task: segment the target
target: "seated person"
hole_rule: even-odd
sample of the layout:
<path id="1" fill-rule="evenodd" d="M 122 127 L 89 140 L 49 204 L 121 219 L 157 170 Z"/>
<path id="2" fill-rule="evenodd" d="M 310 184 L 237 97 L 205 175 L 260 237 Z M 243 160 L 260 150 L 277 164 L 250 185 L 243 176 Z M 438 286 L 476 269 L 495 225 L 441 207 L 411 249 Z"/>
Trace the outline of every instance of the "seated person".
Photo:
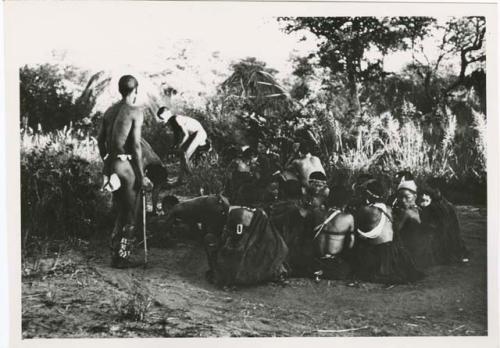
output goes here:
<path id="1" fill-rule="evenodd" d="M 432 251 L 433 237 L 432 233 L 422 225 L 420 215 L 420 210 L 416 203 L 417 193 L 417 186 L 413 180 L 409 180 L 400 182 L 397 192 L 397 199 L 394 206 L 395 224 L 395 228 L 403 244 L 412 256 L 419 268 L 423 268 L 434 264 L 434 260 Z"/>
<path id="2" fill-rule="evenodd" d="M 356 209 L 355 218 L 357 228 L 355 238 L 352 260 L 356 275 L 363 280 L 392 284 L 397 283 L 405 283 L 415 281 L 423 277 L 422 273 L 418 270 L 411 256 L 397 237 L 397 231 L 393 231 L 393 224 L 392 209 L 385 204 L 387 193 L 381 182 L 372 180 L 358 189 L 363 198 L 360 202 L 360 206 Z"/>
<path id="3" fill-rule="evenodd" d="M 240 206 L 230 206 L 227 219 L 222 235 L 218 238 L 210 234 L 205 237 L 209 268 L 207 276 L 219 286 L 252 285 L 270 281 L 281 281 L 286 271 L 284 264 L 288 249 L 283 239 L 267 215 L 263 210 Z"/>
<path id="4" fill-rule="evenodd" d="M 281 170 L 280 159 L 279 155 L 273 152 L 268 148 L 266 148 L 263 144 L 259 142 L 257 149 L 258 154 L 255 173 L 256 178 L 260 186 L 267 186 L 270 182 L 274 180 L 275 174 Z"/>
<path id="5" fill-rule="evenodd" d="M 434 189 L 426 185 L 419 190 L 418 203 L 421 209 L 421 214 L 422 222 L 429 231 L 432 231 L 434 238 L 433 248 L 435 261 L 439 264 L 447 264 L 453 262 L 469 262 L 468 251 L 460 234 L 460 225 L 457 213 L 453 205 L 444 198 L 437 189 Z"/>
<path id="6" fill-rule="evenodd" d="M 255 182 L 254 171 L 257 155 L 249 146 L 243 146 L 237 157 L 233 159 L 228 168 L 229 177 L 226 184 L 225 193 L 231 202 L 235 202 L 238 191 L 242 185 L 248 184 L 252 184 Z"/>
<path id="7" fill-rule="evenodd" d="M 398 171 L 394 176 L 392 180 L 392 189 L 389 195 L 388 203 L 393 209 L 395 205 L 397 200 L 397 194 L 398 188 L 401 183 L 405 181 L 409 181 L 414 180 L 413 174 L 409 171 L 408 170 L 404 170 L 402 171 Z"/>
<path id="8" fill-rule="evenodd" d="M 301 200 L 302 196 L 302 188 L 301 184 L 298 180 L 293 177 L 288 177 L 288 180 L 284 179 L 282 175 L 278 178 L 279 186 L 279 192 L 278 199 L 285 201 L 295 201 L 297 202 Z"/>
<path id="9" fill-rule="evenodd" d="M 348 183 L 348 174 L 343 172 L 337 171 L 334 176 L 334 181 L 329 193 L 328 197 L 326 201 L 326 206 L 332 208 L 343 211 L 347 211 L 346 210 L 354 195 L 354 191 Z"/>
<path id="10" fill-rule="evenodd" d="M 327 279 L 346 279 L 351 273 L 351 267 L 347 261 L 349 258 L 349 249 L 353 247 L 355 227 L 353 215 L 334 209 L 327 209 L 323 207 L 315 209 L 310 213 L 314 227 L 312 240 L 314 245 L 314 253 L 316 265 L 314 274 L 318 282 L 320 278 Z"/>
<path id="11" fill-rule="evenodd" d="M 309 185 L 306 189 L 305 196 L 305 202 L 307 207 L 314 208 L 325 208 L 330 191 L 322 174 L 318 172 L 315 172 L 310 175 Z"/>
<path id="12" fill-rule="evenodd" d="M 208 151 L 210 148 L 210 144 L 208 140 L 207 134 L 200 122 L 193 118 L 180 115 L 173 115 L 166 107 L 162 107 L 157 111 L 157 116 L 160 121 L 167 124 L 171 129 L 173 131 L 175 140 L 174 147 L 179 150 L 181 165 L 181 170 L 178 178 L 178 182 L 181 183 L 185 174 L 191 174 L 191 160 L 196 151 Z"/>

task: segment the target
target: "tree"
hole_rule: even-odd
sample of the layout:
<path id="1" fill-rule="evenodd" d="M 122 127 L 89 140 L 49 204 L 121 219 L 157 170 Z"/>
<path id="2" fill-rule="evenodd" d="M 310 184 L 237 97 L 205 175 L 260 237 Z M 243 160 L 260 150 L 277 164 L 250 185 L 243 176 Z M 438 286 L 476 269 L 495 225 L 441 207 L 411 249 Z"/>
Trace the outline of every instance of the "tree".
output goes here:
<path id="1" fill-rule="evenodd" d="M 444 25 L 437 25 L 435 30 L 441 34 L 437 51 L 437 57 L 433 59 L 429 58 L 422 46 L 418 47 L 414 56 L 413 70 L 424 80 L 424 88 L 428 97 L 438 103 L 447 104 L 454 91 L 460 87 L 468 89 L 474 87 L 480 99 L 481 109 L 485 113 L 485 87 L 486 83 L 485 64 L 486 57 L 484 45 L 486 30 L 484 17 L 462 17 L 449 19 Z M 458 61 L 454 65 L 458 64 L 459 69 L 458 73 L 445 70 L 445 63 L 454 60 Z M 448 83 L 442 84 L 437 90 L 435 84 L 445 76 Z"/>
<path id="2" fill-rule="evenodd" d="M 460 71 L 456 80 L 445 91 L 446 95 L 459 86 L 470 87 L 475 87 L 480 95 L 485 94 L 485 84 L 484 64 L 486 57 L 484 44 L 486 31 L 485 17 L 462 17 L 462 18 L 450 20 L 447 24 L 447 35 L 443 36 L 444 51 L 460 55 Z M 468 68 L 476 63 L 481 63 L 467 75 Z M 482 74 L 484 79 L 480 79 Z"/>
<path id="3" fill-rule="evenodd" d="M 81 113 L 79 108 L 75 105 L 74 100 L 73 93 L 65 87 L 64 80 L 68 72 L 61 71 L 57 65 L 43 64 L 35 67 L 23 66 L 20 70 L 20 105 L 21 117 L 23 121 L 23 126 L 28 126 L 35 130 L 41 125 L 42 129 L 47 130 L 59 129 L 70 123 L 86 116 Z"/>
<path id="4" fill-rule="evenodd" d="M 225 93 L 239 96 L 247 99 L 252 112 L 263 114 L 268 109 L 275 109 L 281 105 L 288 97 L 288 93 L 275 78 L 277 71 L 266 66 L 266 63 L 259 61 L 253 57 L 249 57 L 231 65 L 233 72 L 230 77 L 225 80 L 221 86 Z"/>
<path id="5" fill-rule="evenodd" d="M 304 30 L 311 32 L 322 40 L 318 45 L 319 49 L 316 53 L 320 60 L 320 64 L 330 68 L 333 73 L 341 72 L 345 74 L 347 78 L 351 113 L 358 114 L 360 109 L 358 83 L 366 79 L 372 79 L 374 74 L 379 76 L 382 72 L 381 61 L 371 62 L 366 59 L 366 54 L 369 50 L 376 49 L 383 55 L 391 51 L 401 49 L 408 49 L 416 39 L 424 37 L 427 33 L 427 28 L 434 20 L 428 17 L 385 17 L 381 18 L 373 17 L 282 17 L 277 19 L 285 23 L 284 30 L 289 33 Z"/>
<path id="6" fill-rule="evenodd" d="M 260 61 L 253 57 L 248 57 L 231 65 L 232 74 L 220 85 L 218 98 L 222 101 L 218 113 L 229 119 L 237 119 L 243 131 L 240 137 L 248 145 L 257 146 L 258 142 L 270 147 L 277 144 L 282 137 L 289 137 L 293 126 L 293 121 L 299 113 L 294 100 L 290 98 L 289 93 L 276 78 L 277 71 L 267 66 L 265 62 Z"/>

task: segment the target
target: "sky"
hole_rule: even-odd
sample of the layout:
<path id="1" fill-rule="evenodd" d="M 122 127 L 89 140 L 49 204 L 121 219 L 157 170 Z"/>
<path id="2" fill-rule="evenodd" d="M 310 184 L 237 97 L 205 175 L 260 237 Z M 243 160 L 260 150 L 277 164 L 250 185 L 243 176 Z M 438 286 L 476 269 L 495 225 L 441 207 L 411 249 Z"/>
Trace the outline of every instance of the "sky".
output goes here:
<path id="1" fill-rule="evenodd" d="M 190 40 L 191 49 L 189 58 L 195 66 L 206 64 L 207 58 L 215 51 L 219 51 L 222 60 L 229 62 L 250 56 L 256 57 L 279 71 L 281 76 L 285 76 L 291 72 L 292 66 L 289 59 L 292 54 L 302 56 L 314 51 L 317 44 L 316 38 L 310 33 L 285 34 L 274 16 L 264 16 L 258 12 L 230 11 L 219 12 L 216 8 L 198 6 L 168 7 L 141 7 L 140 11 L 124 12 L 113 10 L 112 2 L 107 11 L 97 11 L 91 7 L 60 6 L 57 11 L 52 11 L 49 18 L 40 14 L 35 5 L 23 10 L 24 22 L 29 23 L 30 30 L 23 30 L 16 33 L 16 48 L 18 52 L 18 61 L 28 64 L 34 64 L 54 61 L 53 52 L 66 52 L 56 57 L 66 62 L 91 71 L 131 69 L 152 72 L 161 70 L 166 58 L 176 48 L 182 47 L 184 40 Z M 411 52 L 401 52 L 385 57 L 384 68 L 389 71 L 396 71 L 411 60 Z M 435 45 L 431 39 L 426 44 L 430 53 Z M 306 41 L 298 40 L 305 35 Z"/>
<path id="2" fill-rule="evenodd" d="M 256 56 L 278 70 L 285 69 L 291 53 L 304 54 L 315 48 L 315 41 L 298 42 L 299 35 L 288 35 L 282 32 L 275 18 L 270 17 L 214 14 L 185 13 L 178 11 L 169 13 L 144 12 L 134 18 L 141 25 L 133 25 L 129 19 L 111 24 L 109 18 L 99 13 L 94 14 L 91 21 L 88 17 L 66 13 L 58 13 L 48 22 L 32 13 L 27 21 L 32 24 L 39 22 L 34 31 L 23 32 L 16 39 L 22 46 L 20 61 L 30 64 L 34 64 L 52 59 L 51 55 L 54 50 L 67 52 L 65 59 L 81 67 L 93 69 L 111 69 L 121 66 L 129 65 L 146 70 L 157 68 L 173 46 L 188 38 L 200 56 L 219 50 L 222 58 L 233 60 L 250 56 Z M 198 57 L 191 57 L 195 62 Z"/>

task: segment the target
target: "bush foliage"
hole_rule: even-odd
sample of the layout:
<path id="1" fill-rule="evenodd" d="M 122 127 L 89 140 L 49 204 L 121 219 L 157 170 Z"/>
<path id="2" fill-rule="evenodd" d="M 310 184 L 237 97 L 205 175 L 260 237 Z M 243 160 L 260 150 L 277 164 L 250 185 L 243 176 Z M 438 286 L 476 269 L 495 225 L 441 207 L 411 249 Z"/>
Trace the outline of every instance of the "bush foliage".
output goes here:
<path id="1" fill-rule="evenodd" d="M 185 195 L 222 192 L 227 172 L 219 156 L 230 145 L 263 145 L 282 155 L 282 160 L 289 154 L 290 144 L 299 140 L 304 132 L 312 134 L 316 141 L 315 148 L 334 182 L 340 173 L 350 179 L 362 172 L 390 174 L 400 170 L 411 170 L 420 180 L 435 179 L 452 187 L 481 188 L 481 193 L 486 193 L 486 138 L 484 18 L 472 17 L 451 20 L 440 28 L 432 21 L 421 19 L 416 36 L 406 30 L 399 33 L 408 50 L 411 36 L 415 55 L 422 57 L 423 52 L 418 52 L 418 39 L 428 34 L 431 26 L 435 32 L 441 32 L 438 61 L 423 62 L 415 58 L 398 73 L 385 72 L 381 64 L 369 60 L 367 53 L 371 48 L 365 45 L 357 60 L 358 67 L 348 66 L 349 60 L 335 56 L 335 45 L 357 45 L 358 37 L 353 41 L 328 42 L 328 38 L 368 26 L 370 38 L 381 51 L 398 50 L 400 41 L 391 30 L 392 21 L 358 18 L 354 21 L 344 17 L 330 20 L 325 43 L 314 55 L 293 58 L 294 72 L 285 78 L 278 79 L 278 72 L 255 58 L 246 58 L 232 64 L 227 72 L 213 74 L 228 76 L 212 94 L 204 94 L 195 103 L 182 96 L 185 91 L 179 91 L 176 112 L 198 119 L 206 129 L 214 149 L 211 153 L 194 165 L 193 174 L 183 188 L 176 189 L 175 193 Z M 51 65 L 21 68 L 21 114 L 23 118 L 21 153 L 23 235 L 52 236 L 88 236 L 105 220 L 110 207 L 109 197 L 99 193 L 101 163 L 94 138 L 90 137 L 100 125 L 100 115 L 88 115 L 92 109 L 76 91 L 85 89 L 93 101 L 100 93 L 116 86 L 106 85 L 109 79 L 99 80 L 95 88 L 67 69 Z M 172 141 L 171 132 L 153 118 L 156 110 L 150 110 L 143 129 L 143 136 L 169 167 L 178 165 L 170 160 Z M 311 30 L 322 23 L 322 19 L 285 19 L 288 31 Z M 460 57 L 463 52 L 470 53 L 459 65 L 459 75 L 445 64 L 447 58 Z M 413 28 L 413 22 L 397 17 L 394 21 L 403 23 L 401 28 Z M 158 102 L 152 97 L 148 109 L 153 109 Z M 77 84 L 77 88 L 67 88 L 69 80 Z M 182 69 L 171 66 L 171 70 L 181 75 Z M 358 71 L 362 63 L 363 68 L 358 77 L 351 72 Z M 158 90 L 156 94 L 162 97 L 167 91 Z"/>
<path id="2" fill-rule="evenodd" d="M 94 139 L 78 134 L 74 134 L 70 129 L 46 135 L 36 134 L 28 131 L 22 132 L 21 175 L 21 214 L 23 238 L 23 244 L 31 237 L 47 238 L 52 237 L 63 239 L 68 238 L 87 238 L 93 236 L 106 221 L 106 214 L 109 210 L 110 204 L 109 197 L 102 194 L 99 189 L 101 168 L 97 158 L 97 147 Z"/>

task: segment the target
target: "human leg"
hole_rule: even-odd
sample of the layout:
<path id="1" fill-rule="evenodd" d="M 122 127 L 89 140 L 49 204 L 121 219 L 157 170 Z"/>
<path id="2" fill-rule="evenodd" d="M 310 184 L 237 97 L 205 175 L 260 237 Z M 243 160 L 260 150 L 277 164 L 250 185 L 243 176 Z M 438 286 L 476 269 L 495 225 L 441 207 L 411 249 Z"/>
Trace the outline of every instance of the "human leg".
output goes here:
<path id="1" fill-rule="evenodd" d="M 135 235 L 137 231 L 137 219 L 142 203 L 140 199 L 139 191 L 136 187 L 135 182 L 136 178 L 132 166 L 129 161 L 116 160 L 114 167 L 114 171 L 120 179 L 121 185 L 115 196 L 117 201 L 118 215 L 117 222 L 115 226 L 113 242 L 113 247 L 112 266 L 118 268 L 124 268 L 134 266 L 130 261 L 130 256 Z"/>
<path id="2" fill-rule="evenodd" d="M 180 159 L 181 171 L 178 181 L 180 182 L 184 175 L 185 174 L 191 175 L 192 171 L 191 170 L 191 158 L 199 145 L 200 145 L 200 137 L 196 131 L 195 133 L 191 134 L 184 144 L 181 147 Z"/>

